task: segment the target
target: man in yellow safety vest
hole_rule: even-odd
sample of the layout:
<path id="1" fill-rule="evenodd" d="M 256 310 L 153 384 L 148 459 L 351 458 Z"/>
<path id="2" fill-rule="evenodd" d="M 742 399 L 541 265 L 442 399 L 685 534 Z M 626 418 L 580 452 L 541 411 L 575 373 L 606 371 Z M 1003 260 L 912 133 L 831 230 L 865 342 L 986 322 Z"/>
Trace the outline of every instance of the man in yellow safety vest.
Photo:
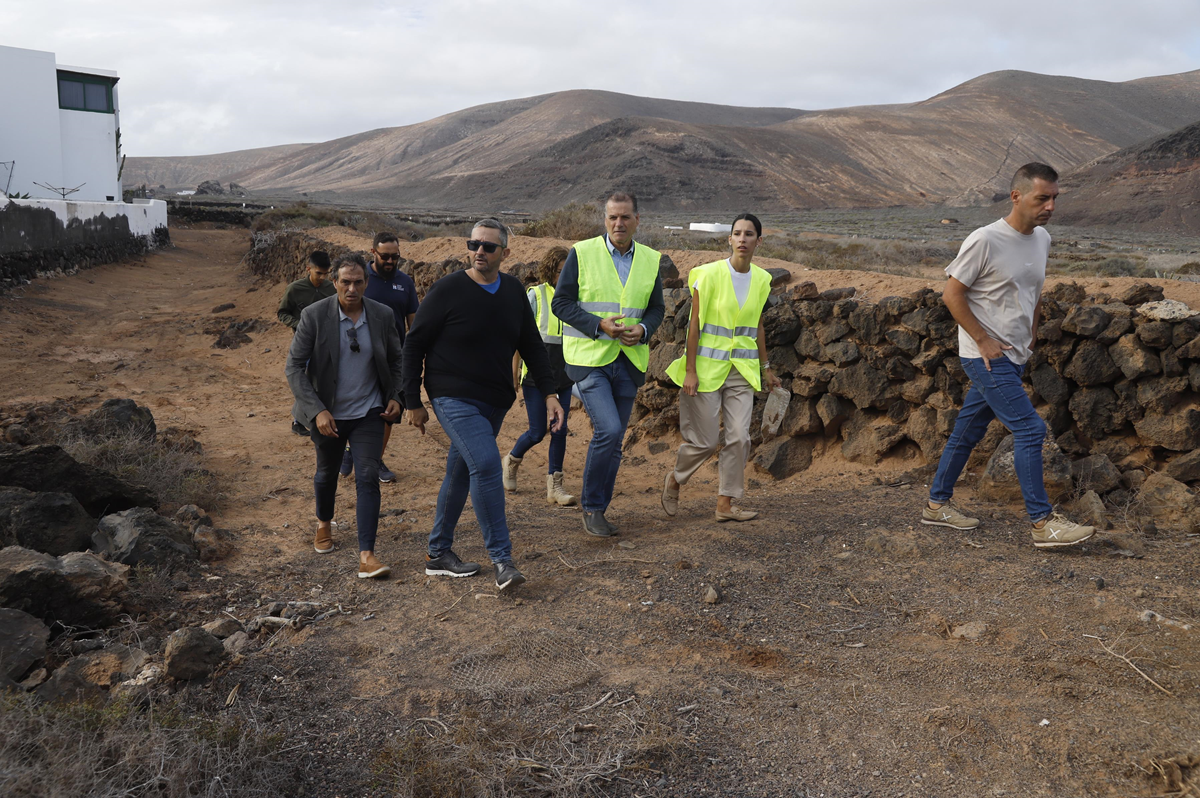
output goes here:
<path id="1" fill-rule="evenodd" d="M 658 252 L 633 241 L 640 217 L 635 195 L 615 192 L 605 201 L 605 235 L 579 242 L 572 248 L 563 267 L 551 305 L 553 313 L 564 323 L 563 344 L 567 375 L 575 382 L 594 429 L 585 463 L 581 501 L 585 531 L 594 536 L 610 537 L 618 531 L 606 518 L 621 458 L 623 439 L 638 388 L 644 383 L 649 357 L 649 340 L 665 316 Z"/>

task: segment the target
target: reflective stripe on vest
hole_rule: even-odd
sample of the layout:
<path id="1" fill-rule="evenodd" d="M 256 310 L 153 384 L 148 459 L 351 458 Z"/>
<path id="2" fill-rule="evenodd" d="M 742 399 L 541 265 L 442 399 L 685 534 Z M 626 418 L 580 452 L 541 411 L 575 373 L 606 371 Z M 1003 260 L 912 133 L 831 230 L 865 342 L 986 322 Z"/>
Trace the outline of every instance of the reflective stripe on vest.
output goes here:
<path id="1" fill-rule="evenodd" d="M 770 277 L 763 269 L 752 265 L 750 290 L 744 305 L 739 306 L 727 262 L 719 261 L 699 266 L 689 274 L 689 287 L 700 294 L 700 335 L 697 349 L 696 368 L 700 392 L 712 392 L 721 388 L 728 376 L 730 368 L 735 368 L 756 391 L 762 388 L 757 344 L 759 320 L 770 291 Z M 686 374 L 686 354 L 669 365 L 666 374 L 681 387 Z"/>
<path id="2" fill-rule="evenodd" d="M 578 265 L 578 302 L 581 309 L 603 319 L 615 315 L 625 316 L 622 323 L 629 327 L 639 323 L 646 310 L 658 273 L 660 253 L 641 244 L 635 244 L 633 260 L 626 283 L 622 286 L 604 236 L 577 242 L 574 248 Z M 615 360 L 622 351 L 634 366 L 644 372 L 648 366 L 649 344 L 623 345 L 616 339 L 602 332 L 594 339 L 569 325 L 563 325 L 564 359 L 568 364 L 589 367 L 603 366 Z"/>
<path id="3" fill-rule="evenodd" d="M 537 310 L 536 314 L 539 331 L 543 342 L 553 344 L 561 345 L 564 329 L 563 323 L 551 311 L 550 306 L 554 293 L 554 288 L 547 283 L 541 283 L 533 289 Z"/>

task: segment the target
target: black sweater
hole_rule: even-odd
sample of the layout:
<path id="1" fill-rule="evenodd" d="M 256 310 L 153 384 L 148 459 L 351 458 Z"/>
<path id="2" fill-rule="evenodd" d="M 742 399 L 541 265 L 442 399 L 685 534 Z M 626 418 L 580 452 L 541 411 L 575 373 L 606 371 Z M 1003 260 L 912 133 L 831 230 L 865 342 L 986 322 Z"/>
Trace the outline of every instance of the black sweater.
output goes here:
<path id="1" fill-rule="evenodd" d="M 554 394 L 556 386 L 546 351 L 520 280 L 510 275 L 500 274 L 500 286 L 494 295 L 474 282 L 465 270 L 444 276 L 431 287 L 418 309 L 403 349 L 402 386 L 406 407 L 412 409 L 421 406 L 420 388 L 423 368 L 426 393 L 430 398 L 451 397 L 481 401 L 498 408 L 510 408 L 516 397 L 512 374 L 513 353 L 519 351 L 539 390 L 546 394 Z"/>

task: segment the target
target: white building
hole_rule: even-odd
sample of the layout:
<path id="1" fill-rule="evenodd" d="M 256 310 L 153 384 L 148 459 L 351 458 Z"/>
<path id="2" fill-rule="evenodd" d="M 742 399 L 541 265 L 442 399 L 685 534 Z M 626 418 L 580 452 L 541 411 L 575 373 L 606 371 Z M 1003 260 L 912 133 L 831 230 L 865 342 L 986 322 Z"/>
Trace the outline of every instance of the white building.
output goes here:
<path id="1" fill-rule="evenodd" d="M 119 128 L 118 77 L 114 71 L 57 64 L 54 53 L 0 46 L 0 194 L 23 195 L 41 199 L 63 199 L 63 194 L 55 189 L 80 189 L 68 195 L 72 201 L 120 202 L 118 135 Z"/>

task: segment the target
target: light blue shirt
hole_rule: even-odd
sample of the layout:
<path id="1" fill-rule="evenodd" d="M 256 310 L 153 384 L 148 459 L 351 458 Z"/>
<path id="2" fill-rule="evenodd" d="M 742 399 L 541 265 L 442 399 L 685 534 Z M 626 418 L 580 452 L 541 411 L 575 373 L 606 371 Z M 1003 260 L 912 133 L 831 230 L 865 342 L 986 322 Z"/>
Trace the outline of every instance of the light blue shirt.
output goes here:
<path id="1" fill-rule="evenodd" d="M 623 287 L 626 283 L 633 263 L 635 244 L 631 242 L 629 250 L 624 255 L 617 250 L 605 234 L 605 244 L 609 251 L 620 280 Z"/>
<path id="2" fill-rule="evenodd" d="M 364 307 L 356 324 L 342 310 L 339 302 L 339 357 L 337 386 L 333 406 L 328 409 L 335 419 L 347 420 L 364 418 L 373 407 L 384 407 L 377 371 L 373 357 L 373 348 Z M 355 329 L 359 352 L 352 351 L 349 330 Z"/>

